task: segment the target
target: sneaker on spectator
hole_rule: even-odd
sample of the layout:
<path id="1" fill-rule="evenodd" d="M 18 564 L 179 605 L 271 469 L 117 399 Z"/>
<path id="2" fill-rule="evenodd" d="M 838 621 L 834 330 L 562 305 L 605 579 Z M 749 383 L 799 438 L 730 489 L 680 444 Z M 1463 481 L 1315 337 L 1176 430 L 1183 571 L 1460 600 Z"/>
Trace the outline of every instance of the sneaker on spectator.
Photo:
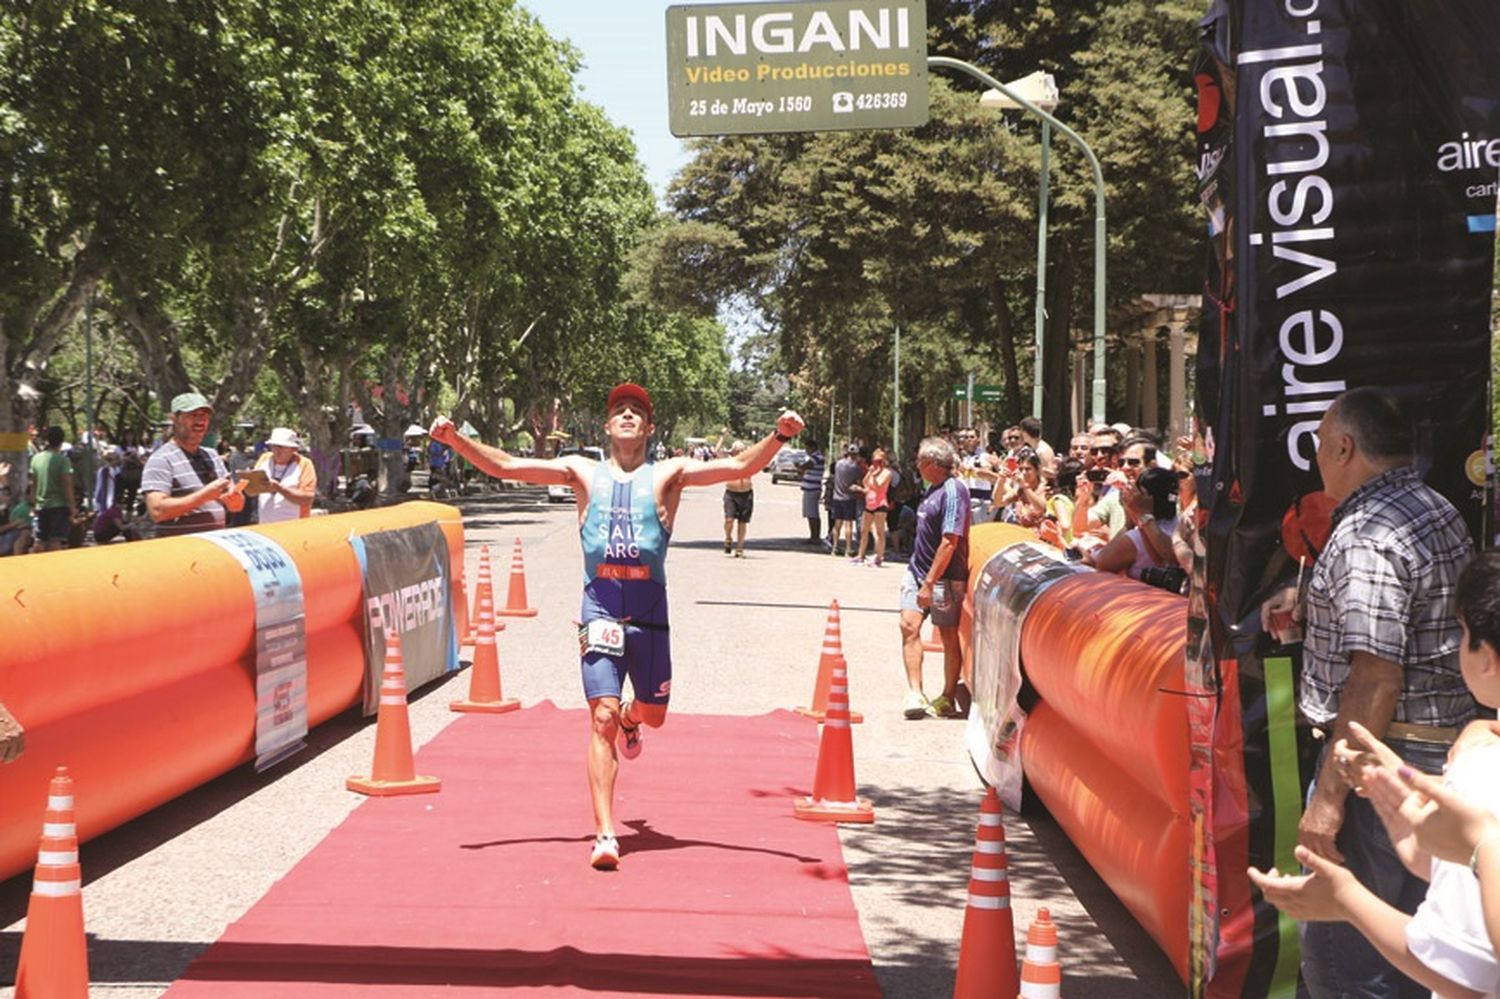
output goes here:
<path id="1" fill-rule="evenodd" d="M 945 695 L 940 695 L 928 703 L 927 712 L 930 717 L 939 718 L 957 718 L 962 717 L 952 699 Z"/>
<path id="2" fill-rule="evenodd" d="M 906 696 L 903 708 L 904 717 L 909 720 L 918 720 L 926 717 L 929 707 L 927 700 L 920 692 L 910 690 Z"/>
<path id="3" fill-rule="evenodd" d="M 614 835 L 598 834 L 593 846 L 590 863 L 594 869 L 604 871 L 612 871 L 617 869 L 619 864 L 619 848 L 617 839 Z"/>

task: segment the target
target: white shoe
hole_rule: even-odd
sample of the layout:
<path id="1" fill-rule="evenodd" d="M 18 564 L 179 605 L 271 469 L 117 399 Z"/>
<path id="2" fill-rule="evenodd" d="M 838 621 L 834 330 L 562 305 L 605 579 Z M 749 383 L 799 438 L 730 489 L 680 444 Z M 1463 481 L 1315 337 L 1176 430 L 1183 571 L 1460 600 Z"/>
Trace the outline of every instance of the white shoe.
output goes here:
<path id="1" fill-rule="evenodd" d="M 929 707 L 928 700 L 919 692 L 910 690 L 906 696 L 903 709 L 904 717 L 909 720 L 918 720 L 927 716 Z"/>
<path id="2" fill-rule="evenodd" d="M 617 869 L 619 865 L 619 849 L 616 837 L 612 835 L 598 834 L 596 838 L 592 851 L 590 863 L 594 869 L 604 871 L 612 871 Z"/>

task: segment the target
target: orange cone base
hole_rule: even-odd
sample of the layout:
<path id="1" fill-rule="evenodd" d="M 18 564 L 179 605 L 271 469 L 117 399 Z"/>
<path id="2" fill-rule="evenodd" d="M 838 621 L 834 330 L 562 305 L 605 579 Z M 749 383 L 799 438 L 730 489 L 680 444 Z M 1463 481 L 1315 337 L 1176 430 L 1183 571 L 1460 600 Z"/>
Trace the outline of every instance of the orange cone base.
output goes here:
<path id="1" fill-rule="evenodd" d="M 536 617 L 539 611 L 533 607 L 525 608 L 495 608 L 496 617 Z M 497 631 L 504 627 L 497 623 Z"/>
<path id="2" fill-rule="evenodd" d="M 869 799 L 859 798 L 852 802 L 835 802 L 823 800 L 816 801 L 809 796 L 797 800 L 794 804 L 794 814 L 796 818 L 811 821 L 825 821 L 841 823 L 872 823 L 876 820 L 873 806 Z"/>
<path id="3" fill-rule="evenodd" d="M 826 712 L 820 711 L 805 707 L 799 707 L 794 709 L 794 713 L 822 722 L 826 716 Z M 850 712 L 849 720 L 853 723 L 858 724 L 864 721 L 862 714 L 858 712 Z"/>
<path id="4" fill-rule="evenodd" d="M 349 777 L 346 781 L 346 789 L 371 796 L 390 796 L 432 793 L 440 790 L 441 782 L 439 778 L 419 775 L 408 781 L 391 781 L 379 780 L 372 777 Z"/>
<path id="5" fill-rule="evenodd" d="M 457 712 L 490 713 L 499 714 L 508 713 L 519 709 L 521 705 L 519 699 L 505 699 L 481 702 L 465 699 L 450 702 L 450 710 Z"/>
<path id="6" fill-rule="evenodd" d="M 23 936 L 16 979 L 17 996 L 69 996 L 84 997 L 88 996 L 89 976 L 84 921 L 80 897 L 43 897 L 32 894 L 27 911 L 27 930 Z"/>

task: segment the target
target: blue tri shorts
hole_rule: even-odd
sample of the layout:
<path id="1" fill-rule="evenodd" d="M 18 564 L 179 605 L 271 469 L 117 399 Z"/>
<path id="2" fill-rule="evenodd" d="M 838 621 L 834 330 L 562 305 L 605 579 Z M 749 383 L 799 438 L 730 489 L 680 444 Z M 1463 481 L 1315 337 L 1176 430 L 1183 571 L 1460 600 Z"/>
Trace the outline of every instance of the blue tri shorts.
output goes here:
<path id="1" fill-rule="evenodd" d="M 665 705 L 669 702 L 671 681 L 670 633 L 664 624 L 648 629 L 628 622 L 625 626 L 625 650 L 622 656 L 616 657 L 601 653 L 585 653 L 580 661 L 585 697 L 590 700 L 606 697 L 621 698 L 625 677 L 629 677 L 634 699 L 646 704 Z"/>

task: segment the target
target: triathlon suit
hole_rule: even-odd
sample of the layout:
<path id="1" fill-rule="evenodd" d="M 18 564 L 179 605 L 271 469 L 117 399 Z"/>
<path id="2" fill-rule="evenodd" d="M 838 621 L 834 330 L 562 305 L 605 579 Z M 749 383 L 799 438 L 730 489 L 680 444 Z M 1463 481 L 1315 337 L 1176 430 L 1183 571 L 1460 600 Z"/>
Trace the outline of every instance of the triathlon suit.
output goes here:
<path id="1" fill-rule="evenodd" d="M 625 676 L 629 675 L 634 697 L 644 703 L 665 705 L 670 697 L 671 666 L 664 561 L 669 536 L 660 522 L 654 492 L 654 465 L 647 461 L 624 481 L 616 479 L 607 460 L 597 462 L 587 510 L 580 529 L 585 575 L 580 620 L 586 630 L 590 621 L 610 619 L 624 624 L 624 650 L 622 656 L 584 649 L 582 656 L 582 675 L 586 698 L 620 697 Z"/>

